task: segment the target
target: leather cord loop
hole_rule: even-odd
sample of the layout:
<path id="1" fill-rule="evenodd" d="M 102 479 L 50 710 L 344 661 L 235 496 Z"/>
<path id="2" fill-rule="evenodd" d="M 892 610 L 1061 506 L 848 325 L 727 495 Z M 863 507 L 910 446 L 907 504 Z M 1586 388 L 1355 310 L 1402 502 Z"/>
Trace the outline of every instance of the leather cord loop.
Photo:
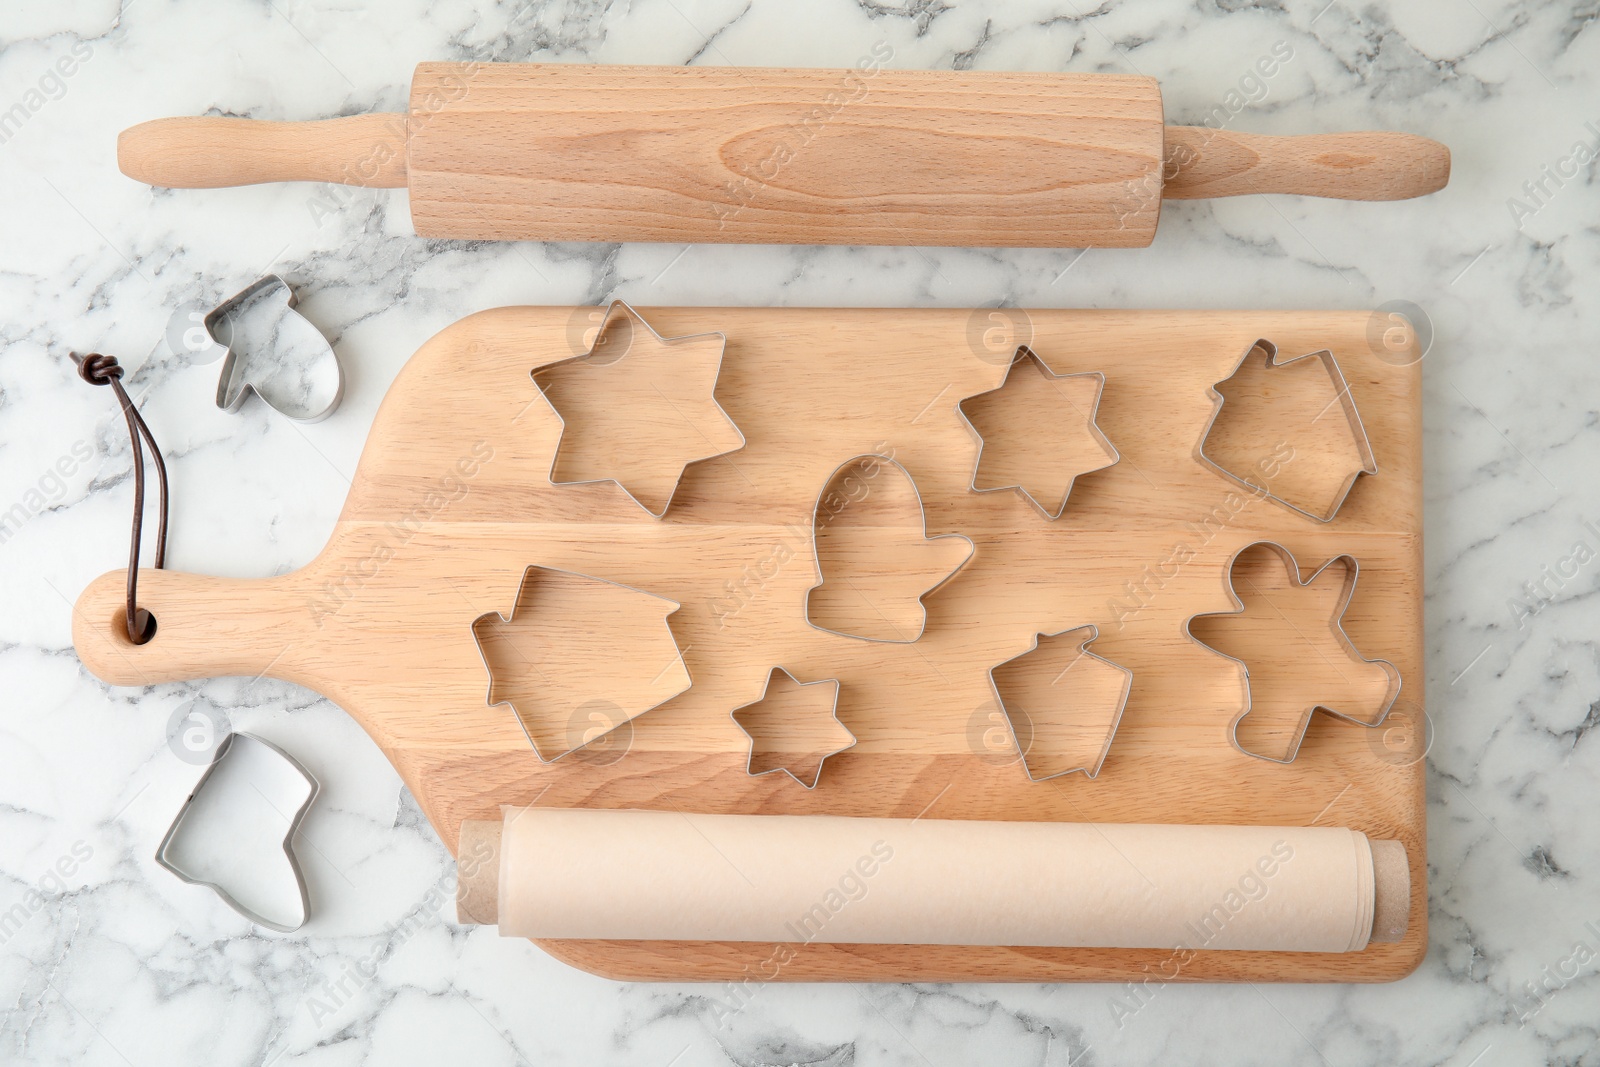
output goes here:
<path id="1" fill-rule="evenodd" d="M 124 372 L 115 357 L 97 353 L 82 356 L 72 353 L 79 376 L 91 385 L 112 387 L 128 426 L 133 460 L 134 498 L 126 605 L 126 624 L 129 640 L 136 644 L 146 643 L 155 631 L 155 621 L 148 611 L 138 607 L 137 590 L 145 496 L 145 467 L 141 438 L 148 446 L 158 479 L 159 515 L 154 565 L 158 570 L 164 566 L 168 518 L 168 478 L 162 454 L 147 425 L 121 383 Z"/>

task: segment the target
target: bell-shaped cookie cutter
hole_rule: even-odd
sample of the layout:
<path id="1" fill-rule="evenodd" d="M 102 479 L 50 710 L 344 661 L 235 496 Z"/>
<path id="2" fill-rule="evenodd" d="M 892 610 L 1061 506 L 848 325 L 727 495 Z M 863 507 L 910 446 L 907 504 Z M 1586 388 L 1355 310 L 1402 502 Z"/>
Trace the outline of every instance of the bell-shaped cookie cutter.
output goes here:
<path id="1" fill-rule="evenodd" d="M 1344 375 L 1331 351 L 1325 349 L 1282 360 L 1278 359 L 1278 346 L 1266 339 L 1259 339 L 1249 346 L 1227 374 L 1207 389 L 1213 401 L 1213 409 L 1194 449 L 1194 458 L 1200 463 L 1241 486 L 1253 495 L 1266 499 L 1319 523 L 1328 523 L 1335 517 L 1360 476 L 1378 474 L 1378 468 L 1368 436 Z M 1249 480 L 1224 467 L 1205 452 L 1205 444 L 1221 415 L 1226 399 L 1217 387 L 1237 375 L 1249 358 L 1258 350 L 1263 353 L 1270 367 L 1282 367 L 1302 360 L 1316 358 L 1322 362 L 1336 391 L 1336 398 L 1345 417 L 1362 466 L 1352 471 L 1325 514 L 1319 514 L 1306 510 L 1271 492 L 1269 487 Z"/>
<path id="2" fill-rule="evenodd" d="M 1281 764 L 1291 763 L 1297 758 L 1313 715 L 1319 709 L 1349 723 L 1371 728 L 1381 725 L 1399 697 L 1402 681 L 1399 670 L 1388 660 L 1363 655 L 1350 639 L 1341 622 L 1352 598 L 1359 573 L 1359 562 L 1350 554 L 1337 555 L 1324 562 L 1310 577 L 1302 580 L 1299 565 L 1292 553 L 1279 542 L 1261 540 L 1244 545 L 1230 557 L 1223 571 L 1223 586 L 1233 607 L 1226 611 L 1197 613 L 1184 621 L 1184 634 L 1195 644 L 1238 665 L 1243 681 L 1244 707 L 1229 725 L 1229 739 L 1234 748 L 1251 757 Z M 1378 714 L 1369 721 L 1345 714 L 1334 708 L 1319 704 L 1309 706 L 1300 722 L 1288 756 L 1282 759 L 1247 750 L 1238 740 L 1239 725 L 1251 712 L 1250 670 L 1245 661 L 1208 645 L 1192 633 L 1192 624 L 1197 618 L 1244 613 L 1245 605 L 1236 590 L 1232 576 L 1237 561 L 1243 553 L 1257 547 L 1264 547 L 1276 553 L 1284 563 L 1288 577 L 1302 588 L 1310 586 L 1331 566 L 1342 563 L 1346 570 L 1345 583 L 1331 622 L 1331 630 L 1356 661 L 1381 666 L 1390 683 Z"/>
<path id="3" fill-rule="evenodd" d="M 925 633 L 927 624 L 926 598 L 945 585 L 960 573 L 976 554 L 976 543 L 968 536 L 955 532 L 928 537 L 927 532 L 927 511 L 919 489 L 907 468 L 894 457 L 878 453 L 862 453 L 848 459 L 835 468 L 823 482 L 813 507 L 811 537 L 817 582 L 807 590 L 803 605 L 803 615 L 807 625 L 819 631 L 856 640 L 884 644 L 914 644 Z M 811 613 L 811 594 L 822 587 L 826 581 L 820 553 L 817 549 L 818 518 L 829 489 L 844 470 L 868 460 L 891 464 L 901 472 L 915 497 L 924 541 L 959 539 L 967 543 L 969 550 L 961 562 L 944 577 L 918 595 L 917 599 L 923 610 L 922 623 L 913 637 L 896 639 L 870 637 L 829 628 L 815 621 Z"/>
<path id="4" fill-rule="evenodd" d="M 184 882 L 209 888 L 230 908 L 254 924 L 282 933 L 297 931 L 309 918 L 309 900 L 306 882 L 292 845 L 306 815 L 320 791 L 320 783 L 299 761 L 277 746 L 252 734 L 234 732 L 225 736 L 218 745 L 213 758 L 182 805 L 158 847 L 154 857 L 157 863 Z M 291 817 L 282 842 L 282 849 L 292 871 L 298 888 L 301 919 L 291 925 L 281 924 L 255 912 L 241 903 L 219 884 L 189 875 L 171 859 L 171 847 L 185 819 L 207 782 L 229 753 L 242 742 L 260 746 L 281 758 L 309 785 L 307 796 Z"/>
<path id="5" fill-rule="evenodd" d="M 823 765 L 828 759 L 857 745 L 857 738 L 840 720 L 837 713 L 842 683 L 836 678 L 824 679 L 812 682 L 801 682 L 792 672 L 781 666 L 774 666 L 769 670 L 761 695 L 754 700 L 733 709 L 729 714 L 733 721 L 751 741 L 746 763 L 746 775 L 757 777 L 781 771 L 807 790 L 814 790 L 820 780 Z M 799 777 L 786 765 L 775 766 L 759 772 L 753 769 L 756 753 L 756 738 L 739 718 L 739 713 L 766 701 L 773 680 L 780 672 L 792 683 L 802 689 L 820 686 L 832 686 L 832 697 L 829 715 L 850 738 L 849 742 L 820 756 L 817 763 L 815 775 L 809 783 Z"/>
<path id="6" fill-rule="evenodd" d="M 293 289 L 280 275 L 269 273 L 222 302 L 209 308 L 203 303 L 192 303 L 179 307 L 169 319 L 165 340 L 170 352 L 198 365 L 222 360 L 215 402 L 219 410 L 237 411 L 253 391 L 262 401 L 286 417 L 302 423 L 316 423 L 326 418 L 336 410 L 342 400 L 345 384 L 342 365 L 330 344 L 322 337 L 323 349 L 336 374 L 336 388 L 327 406 L 304 415 L 280 407 L 249 380 L 239 375 L 236 355 L 231 344 L 224 344 L 216 339 L 215 326 L 233 312 L 270 293 L 281 293 L 286 309 L 293 310 L 298 302 Z M 322 333 L 311 327 L 320 339 Z"/>
<path id="7" fill-rule="evenodd" d="M 1006 720 L 1013 743 L 1016 747 L 1025 772 L 1031 782 L 1042 782 L 1081 771 L 1090 779 L 1096 778 L 1108 754 L 1127 704 L 1131 692 L 1133 670 L 1091 651 L 1088 646 L 1100 638 L 1098 627 L 1090 623 L 1050 633 L 1036 632 L 1028 649 L 991 667 L 987 673 L 993 695 Z M 1091 765 L 1070 768 L 1044 775 L 1036 775 L 1028 758 L 1031 745 L 1024 745 L 1018 730 L 1014 713 L 1006 704 L 995 673 L 1038 650 L 1041 638 L 1053 638 L 1086 628 L 1090 634 L 1081 644 L 1081 654 L 1124 673 L 1125 680 L 1097 757 Z"/>
<path id="8" fill-rule="evenodd" d="M 657 520 L 663 518 L 670 507 L 684 473 L 690 465 L 737 452 L 747 444 L 745 436 L 715 397 L 715 382 L 719 380 L 726 349 L 727 335 L 721 331 L 709 331 L 670 338 L 663 337 L 630 305 L 619 299 L 610 303 L 589 349 L 583 353 L 539 366 L 530 372 L 534 382 L 560 424 L 561 431 L 547 477 L 552 486 L 581 486 L 611 483 L 617 486 L 630 500 Z M 659 512 L 653 510 L 615 477 L 560 481 L 555 474 L 567 440 L 566 419 L 549 399 L 539 381 L 540 376 L 558 367 L 591 359 L 603 341 L 605 331 L 619 314 L 625 316 L 632 327 L 643 327 L 656 342 L 665 347 L 718 338 L 722 345 L 713 382 L 711 401 L 739 436 L 739 443 L 736 447 L 685 463 L 665 503 Z"/>
<path id="9" fill-rule="evenodd" d="M 957 415 L 977 442 L 978 450 L 969 484 L 970 491 L 977 493 L 1016 492 L 1023 497 L 1048 519 L 1057 521 L 1063 515 L 1077 478 L 1112 466 L 1121 461 L 1120 453 L 1098 425 L 1096 419 L 1105 384 L 1105 374 L 1099 371 L 1057 374 L 1028 345 L 1020 345 L 996 388 L 962 399 L 956 406 Z M 1053 513 L 1028 489 L 1020 484 L 980 488 L 976 482 L 981 469 L 985 440 L 966 413 L 965 406 L 971 401 L 1004 390 L 1014 369 L 1020 362 L 1032 361 L 1047 380 L 1054 381 L 1069 378 L 1094 378 L 1097 383 L 1094 400 L 1085 416 L 1086 430 L 1110 455 L 1108 461 L 1097 466 L 1077 471 L 1069 478 L 1059 506 Z"/>

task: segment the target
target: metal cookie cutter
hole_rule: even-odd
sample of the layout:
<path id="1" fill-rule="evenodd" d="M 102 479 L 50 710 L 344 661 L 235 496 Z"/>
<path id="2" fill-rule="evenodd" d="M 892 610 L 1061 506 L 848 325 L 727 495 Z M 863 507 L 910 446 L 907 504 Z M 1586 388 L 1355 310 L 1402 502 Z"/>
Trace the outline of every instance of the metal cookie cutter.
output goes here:
<path id="1" fill-rule="evenodd" d="M 578 486 L 610 483 L 617 485 L 628 498 L 656 519 L 664 518 L 684 473 L 691 464 L 734 453 L 745 447 L 747 442 L 742 432 L 715 398 L 715 384 L 719 379 L 727 341 L 726 333 L 715 331 L 665 338 L 652 327 L 626 302 L 616 299 L 609 306 L 589 350 L 577 355 L 542 365 L 531 372 L 534 383 L 551 408 L 561 426 L 561 434 L 551 461 L 548 479 L 554 486 Z M 653 510 L 620 480 L 614 477 L 561 481 L 556 479 L 556 470 L 567 441 L 567 420 L 550 400 L 540 378 L 555 368 L 579 362 L 614 362 L 625 357 L 627 350 L 603 360 L 596 359 L 606 341 L 606 331 L 613 326 L 613 319 L 626 320 L 633 329 L 643 328 L 654 342 L 664 348 L 715 338 L 720 340 L 722 348 L 718 355 L 716 375 L 712 379 L 711 402 L 739 438 L 736 446 L 687 460 L 683 465 L 660 511 Z"/>
<path id="2" fill-rule="evenodd" d="M 286 752 L 269 742 L 250 734 L 235 732 L 226 735 L 218 745 L 215 755 L 181 807 L 153 856 L 158 864 L 186 883 L 210 888 L 233 910 L 254 924 L 279 932 L 288 933 L 299 929 L 309 917 L 309 901 L 305 879 L 291 844 L 320 789 L 319 781 L 301 764 Z M 219 884 L 189 875 L 171 857 L 171 846 L 195 801 L 226 757 L 242 743 L 256 746 L 279 757 L 304 779 L 308 787 L 307 795 L 291 817 L 282 842 L 282 849 L 295 878 L 299 893 L 300 919 L 292 924 L 278 923 L 244 906 Z"/>
<path id="3" fill-rule="evenodd" d="M 1048 519 L 1057 520 L 1063 514 L 1076 478 L 1114 465 L 1120 461 L 1120 453 L 1097 425 L 1096 417 L 1105 382 L 1105 375 L 1099 371 L 1057 375 L 1027 344 L 1018 347 L 999 384 L 993 389 L 965 398 L 957 404 L 957 414 L 978 443 L 978 453 L 975 459 L 970 484 L 971 492 L 988 493 L 1015 490 Z M 1012 373 L 1019 363 L 1032 362 L 1043 377 L 1051 382 L 1069 378 L 1093 378 L 1098 383 L 1088 413 L 1076 412 L 1085 419 L 1085 431 L 1110 456 L 1105 463 L 1070 472 L 1060 496 L 1060 501 L 1053 512 L 1026 486 L 1018 484 L 980 488 L 976 482 L 981 469 L 985 440 L 966 413 L 967 403 L 1004 391 Z"/>
<path id="4" fill-rule="evenodd" d="M 1011 736 L 1030 781 L 1039 782 L 1081 771 L 1090 779 L 1096 778 L 1108 753 L 1130 695 L 1134 671 L 1089 650 L 1088 646 L 1099 638 L 1098 626 L 1088 624 L 1051 633 L 1036 633 L 1028 650 L 991 667 L 987 672 L 994 697 L 1006 719 Z M 1055 638 L 1086 628 L 1090 634 L 1079 646 L 1081 655 L 1123 673 L 1124 682 L 1098 755 L 1092 764 L 1064 769 L 1047 774 L 1036 774 L 1029 758 L 1033 740 L 1033 726 L 1024 709 L 1013 710 L 1006 704 L 996 677 L 996 672 L 1036 652 L 1042 638 Z M 1019 713 L 1028 721 L 1030 736 L 1025 744 L 1018 729 L 1017 718 Z"/>
<path id="5" fill-rule="evenodd" d="M 573 571 L 540 565 L 529 565 L 524 571 L 509 613 L 487 612 L 472 621 L 469 630 L 489 678 L 486 699 L 488 707 L 509 706 L 538 758 L 543 763 L 552 763 L 664 704 L 688 690 L 693 685 L 681 649 L 666 619 L 682 607 L 679 602 L 621 583 Z M 513 701 L 508 699 L 495 700 L 495 670 L 486 653 L 478 627 L 492 620 L 502 625 L 509 625 L 516 619 L 526 591 L 536 572 L 560 575 L 609 586 L 656 600 L 672 607 L 662 617 L 662 627 L 666 633 L 664 645 L 670 645 L 675 663 L 683 669 L 683 684 L 654 703 L 631 713 L 617 705 L 620 718 L 609 726 L 550 756 L 541 751 L 533 732 Z M 665 667 L 656 677 L 667 673 Z"/>
<path id="6" fill-rule="evenodd" d="M 912 644 L 919 640 L 926 630 L 927 616 L 924 600 L 954 578 L 972 558 L 976 551 L 976 545 L 971 538 L 959 533 L 949 533 L 928 537 L 926 531 L 926 507 L 914 480 L 905 466 L 891 456 L 874 453 L 864 453 L 850 458 L 836 468 L 824 481 L 813 508 L 812 525 L 812 547 L 818 581 L 807 592 L 803 609 L 805 621 L 811 627 L 822 632 L 867 642 L 893 644 Z M 818 519 L 830 488 L 844 470 L 868 460 L 889 464 L 898 469 L 915 496 L 925 542 L 930 542 L 955 538 L 965 542 L 969 550 L 960 562 L 945 576 L 917 596 L 918 603 L 923 609 L 921 623 L 913 637 L 896 639 L 871 637 L 828 628 L 815 621 L 811 614 L 811 595 L 825 583 L 821 557 L 817 549 Z"/>
<path id="7" fill-rule="evenodd" d="M 1319 523 L 1327 523 L 1335 517 L 1360 476 L 1378 474 L 1378 468 L 1372 448 L 1345 378 L 1333 354 L 1326 349 L 1283 360 L 1279 360 L 1277 346 L 1265 339 L 1260 339 L 1250 346 L 1226 376 L 1215 383 L 1208 390 L 1214 402 L 1213 411 L 1195 447 L 1194 456 L 1196 460 L 1251 492 Z M 1234 377 L 1252 355 L 1260 350 L 1270 367 L 1281 367 L 1305 359 L 1319 358 L 1328 372 L 1362 464 L 1360 468 L 1352 471 L 1325 514 L 1318 514 L 1302 508 L 1272 493 L 1269 486 L 1251 481 L 1227 469 L 1205 453 L 1205 444 L 1223 409 L 1225 398 L 1216 387 Z"/>
<path id="8" fill-rule="evenodd" d="M 1370 728 L 1381 725 L 1399 696 L 1402 682 L 1398 669 L 1388 660 L 1366 657 L 1357 649 L 1343 628 L 1342 619 L 1352 597 L 1359 573 L 1359 563 L 1352 555 L 1344 554 L 1330 558 L 1308 578 L 1301 581 L 1299 564 L 1287 548 L 1276 542 L 1263 540 L 1244 545 L 1232 555 L 1223 571 L 1223 584 L 1233 608 L 1227 611 L 1199 613 L 1185 620 L 1184 633 L 1194 643 L 1237 664 L 1241 670 L 1244 686 L 1244 708 L 1230 723 L 1229 740 L 1237 750 L 1251 757 L 1284 764 L 1292 763 L 1298 755 L 1312 716 L 1319 709 L 1342 720 Z M 1296 729 L 1293 743 L 1286 758 L 1280 759 L 1245 749 L 1238 740 L 1239 725 L 1251 711 L 1250 678 L 1249 667 L 1243 660 L 1220 651 L 1202 641 L 1191 632 L 1194 619 L 1210 616 L 1240 614 L 1246 609 L 1235 588 L 1232 576 L 1237 561 L 1244 552 L 1257 547 L 1265 547 L 1275 552 L 1284 563 L 1288 577 L 1302 588 L 1312 585 L 1322 573 L 1335 564 L 1342 564 L 1346 570 L 1346 580 L 1331 621 L 1331 630 L 1354 659 L 1362 663 L 1380 665 L 1389 681 L 1383 702 L 1375 716 L 1365 719 L 1346 714 L 1326 705 L 1316 704 L 1307 708 Z"/>
<path id="9" fill-rule="evenodd" d="M 280 300 L 286 312 L 293 312 L 297 298 L 286 280 L 275 274 L 267 274 L 240 292 L 211 308 L 202 302 L 187 304 L 174 311 L 166 329 L 166 344 L 171 353 L 198 365 L 223 360 L 215 399 L 218 409 L 235 412 L 253 391 L 270 407 L 295 421 L 315 423 L 332 414 L 342 399 L 344 384 L 342 367 L 330 343 L 301 315 L 293 313 L 307 324 L 306 336 L 318 338 L 304 371 L 314 370 L 317 364 L 331 367 L 335 385 L 330 399 L 319 405 L 310 396 L 308 382 L 302 381 L 295 397 L 285 396 L 264 377 L 253 377 L 250 367 L 241 367 L 233 350 L 231 328 L 228 343 L 217 340 L 217 326 L 238 311 L 267 300 Z M 306 393 L 304 405 L 294 405 L 299 393 Z M 281 356 L 283 345 L 276 346 Z"/>
<path id="10" fill-rule="evenodd" d="M 754 777 L 781 771 L 806 789 L 814 790 L 820 778 L 823 762 L 855 746 L 857 739 L 838 717 L 837 711 L 841 685 L 838 679 L 827 679 L 811 682 L 801 682 L 784 667 L 775 666 L 770 669 L 761 694 L 756 700 L 735 708 L 729 715 L 750 740 L 750 747 L 746 769 L 748 775 Z M 824 754 L 818 759 L 815 772 L 810 782 L 803 780 L 786 764 L 757 772 L 753 770 L 756 755 L 757 735 L 741 720 L 740 713 L 757 707 L 766 702 L 774 679 L 780 674 L 787 678 L 789 683 L 802 690 L 820 686 L 832 686 L 829 715 L 849 741 L 843 745 Z"/>

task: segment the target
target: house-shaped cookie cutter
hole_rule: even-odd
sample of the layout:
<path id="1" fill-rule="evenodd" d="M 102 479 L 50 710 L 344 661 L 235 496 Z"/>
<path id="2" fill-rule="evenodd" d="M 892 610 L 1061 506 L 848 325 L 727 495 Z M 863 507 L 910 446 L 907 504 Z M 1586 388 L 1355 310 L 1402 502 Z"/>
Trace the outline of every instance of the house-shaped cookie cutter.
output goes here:
<path id="1" fill-rule="evenodd" d="M 544 764 L 552 763 L 592 743 L 594 736 L 547 756 L 540 748 L 538 742 L 523 715 L 510 699 L 494 700 L 496 676 L 479 631 L 480 625 L 491 623 L 508 626 L 518 618 L 524 592 L 536 574 L 554 574 L 601 584 L 644 596 L 671 605 L 671 610 L 664 613 L 662 623 L 677 663 L 682 666 L 684 682 L 683 686 L 652 704 L 625 716 L 595 737 L 608 734 L 688 691 L 693 684 L 683 652 L 667 619 L 681 609 L 681 603 L 636 587 L 583 573 L 539 564 L 525 566 L 509 611 L 504 613 L 492 610 L 475 617 L 467 627 L 488 677 L 486 705 L 490 707 L 506 706 L 511 710 L 537 758 Z"/>
<path id="2" fill-rule="evenodd" d="M 1345 377 L 1331 351 L 1326 349 L 1280 360 L 1277 346 L 1269 340 L 1259 339 L 1249 346 L 1227 375 L 1213 384 L 1208 390 L 1213 401 L 1213 410 L 1195 446 L 1194 457 L 1200 463 L 1236 483 L 1253 495 L 1261 497 L 1319 523 L 1328 523 L 1336 516 L 1358 479 L 1363 475 L 1376 475 L 1378 468 L 1372 448 Z M 1362 466 L 1351 472 L 1325 513 L 1320 514 L 1306 510 L 1271 492 L 1268 486 L 1251 481 L 1226 468 L 1206 453 L 1205 445 L 1223 410 L 1225 398 L 1217 387 L 1236 376 L 1249 358 L 1258 351 L 1263 352 L 1269 367 L 1282 367 L 1307 359 L 1319 359 L 1324 366 L 1336 391 L 1336 399 L 1347 423 Z"/>

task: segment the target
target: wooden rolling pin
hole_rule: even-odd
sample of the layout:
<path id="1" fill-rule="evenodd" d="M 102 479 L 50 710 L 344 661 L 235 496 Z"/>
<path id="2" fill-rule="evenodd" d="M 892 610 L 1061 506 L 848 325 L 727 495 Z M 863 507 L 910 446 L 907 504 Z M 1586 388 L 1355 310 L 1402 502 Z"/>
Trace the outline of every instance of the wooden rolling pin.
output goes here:
<path id="1" fill-rule="evenodd" d="M 408 112 L 293 123 L 214 117 L 161 119 L 134 126 L 119 136 L 119 165 L 126 175 L 159 187 L 212 187 L 280 181 L 314 181 L 409 189 L 414 227 L 421 236 L 466 239 L 1080 247 L 1142 247 L 1153 241 L 1162 200 L 1272 192 L 1367 200 L 1397 200 L 1434 192 L 1449 179 L 1449 149 L 1421 136 L 1383 131 L 1279 137 L 1164 125 L 1159 85 L 1147 77 L 1095 74 L 729 68 L 423 63 L 415 70 Z"/>

